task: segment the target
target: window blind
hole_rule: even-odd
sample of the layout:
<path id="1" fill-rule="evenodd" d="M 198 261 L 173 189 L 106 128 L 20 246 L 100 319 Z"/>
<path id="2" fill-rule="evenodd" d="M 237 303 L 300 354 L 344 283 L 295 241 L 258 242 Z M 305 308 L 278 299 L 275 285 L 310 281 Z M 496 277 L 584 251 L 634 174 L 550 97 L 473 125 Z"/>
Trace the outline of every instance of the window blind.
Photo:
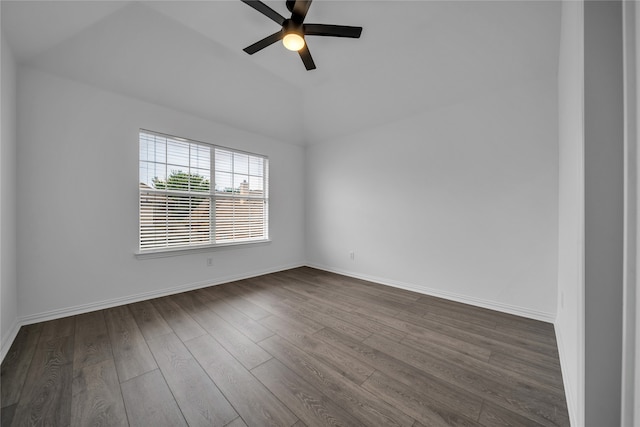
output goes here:
<path id="1" fill-rule="evenodd" d="M 141 130 L 139 138 L 140 149 L 139 192 L 139 250 L 146 251 L 223 244 L 229 244 L 268 239 L 268 159 L 261 155 L 243 152 L 200 142 Z"/>

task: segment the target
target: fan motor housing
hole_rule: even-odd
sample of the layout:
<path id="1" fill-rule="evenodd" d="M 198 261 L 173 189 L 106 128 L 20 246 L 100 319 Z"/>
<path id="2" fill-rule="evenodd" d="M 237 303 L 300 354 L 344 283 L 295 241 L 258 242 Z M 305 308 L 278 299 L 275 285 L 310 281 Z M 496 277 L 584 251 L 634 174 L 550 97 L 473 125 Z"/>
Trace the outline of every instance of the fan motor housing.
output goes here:
<path id="1" fill-rule="evenodd" d="M 304 35 L 302 25 L 301 23 L 297 23 L 292 19 L 286 19 L 283 24 L 282 27 L 283 34 L 295 33 L 303 37 Z"/>

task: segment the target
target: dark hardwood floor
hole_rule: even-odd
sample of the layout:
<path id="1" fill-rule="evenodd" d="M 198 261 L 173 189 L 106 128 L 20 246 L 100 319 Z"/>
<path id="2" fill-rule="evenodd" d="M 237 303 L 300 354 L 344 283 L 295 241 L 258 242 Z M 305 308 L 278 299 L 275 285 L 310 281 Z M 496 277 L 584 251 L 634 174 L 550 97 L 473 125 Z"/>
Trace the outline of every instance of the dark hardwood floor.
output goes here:
<path id="1" fill-rule="evenodd" d="M 544 426 L 569 425 L 553 325 L 307 268 L 300 268 L 176 295 L 22 327 L 1 368 L 1 426 L 49 425 L 54 426 L 297 426 L 336 425 L 379 426 Z"/>

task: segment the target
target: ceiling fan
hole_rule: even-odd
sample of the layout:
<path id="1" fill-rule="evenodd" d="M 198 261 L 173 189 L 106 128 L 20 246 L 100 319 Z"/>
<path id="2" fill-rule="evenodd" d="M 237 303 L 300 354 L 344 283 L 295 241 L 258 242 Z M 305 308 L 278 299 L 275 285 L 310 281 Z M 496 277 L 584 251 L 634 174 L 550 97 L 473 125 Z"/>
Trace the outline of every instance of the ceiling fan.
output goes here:
<path id="1" fill-rule="evenodd" d="M 243 49 L 247 53 L 251 55 L 265 48 L 281 39 L 285 47 L 290 50 L 298 52 L 307 70 L 315 69 L 316 67 L 305 41 L 305 36 L 328 36 L 337 37 L 360 38 L 362 27 L 345 26 L 341 25 L 311 24 L 305 24 L 304 21 L 312 0 L 286 0 L 286 7 L 291 13 L 291 18 L 285 18 L 264 3 L 258 0 L 240 0 L 282 26 L 281 30 L 268 36 L 261 40 Z"/>

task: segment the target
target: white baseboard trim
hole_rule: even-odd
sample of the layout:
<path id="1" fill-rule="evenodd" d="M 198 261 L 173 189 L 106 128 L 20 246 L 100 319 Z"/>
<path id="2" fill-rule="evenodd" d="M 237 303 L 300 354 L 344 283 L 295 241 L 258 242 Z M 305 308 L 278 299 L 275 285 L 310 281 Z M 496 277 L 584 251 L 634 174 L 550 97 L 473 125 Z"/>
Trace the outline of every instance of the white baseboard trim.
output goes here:
<path id="1" fill-rule="evenodd" d="M 8 333 L 5 337 L 4 336 L 0 345 L 0 363 L 3 361 L 15 339 L 20 329 L 21 325 L 17 319 L 15 319 Z"/>
<path id="2" fill-rule="evenodd" d="M 577 398 L 573 392 L 574 388 L 570 386 L 566 373 L 566 367 L 571 365 L 566 355 L 564 341 L 560 329 L 555 324 L 554 326 L 557 346 L 558 350 L 565 395 L 568 412 L 569 414 L 570 426 L 578 426 L 578 405 Z"/>
<path id="3" fill-rule="evenodd" d="M 305 266 L 305 263 L 295 263 L 262 270 L 257 270 L 234 275 L 225 276 L 219 278 L 186 284 L 157 291 L 151 291 L 123 297 L 115 298 L 98 302 L 85 304 L 48 311 L 21 317 L 18 320 L 18 324 L 21 326 L 94 311 L 147 300 L 175 294 L 188 291 L 254 277 L 299 267 Z"/>
<path id="4" fill-rule="evenodd" d="M 485 308 L 492 310 L 551 323 L 555 322 L 555 314 L 549 313 L 512 305 L 467 296 L 402 282 L 385 278 L 361 274 L 313 263 L 307 263 L 308 266 L 314 268 L 377 283 L 418 293 Z"/>
<path id="5" fill-rule="evenodd" d="M 3 338 L 0 349 L 0 361 L 4 359 L 21 326 L 89 312 L 175 294 L 188 291 L 254 277 L 300 267 L 306 266 L 402 289 L 494 310 L 542 321 L 553 323 L 555 315 L 549 313 L 541 312 L 524 308 L 442 291 L 388 279 L 355 273 L 313 263 L 294 263 L 271 268 L 242 273 L 199 282 L 184 284 L 179 286 L 96 302 L 53 310 L 20 317 L 14 322 L 9 335 Z"/>

